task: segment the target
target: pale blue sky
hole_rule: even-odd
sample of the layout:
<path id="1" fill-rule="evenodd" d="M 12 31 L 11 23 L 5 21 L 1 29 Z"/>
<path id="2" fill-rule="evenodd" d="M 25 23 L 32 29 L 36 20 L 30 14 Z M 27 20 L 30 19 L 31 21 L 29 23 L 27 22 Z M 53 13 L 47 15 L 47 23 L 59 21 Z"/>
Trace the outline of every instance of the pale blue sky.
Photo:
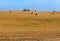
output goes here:
<path id="1" fill-rule="evenodd" d="M 54 11 L 52 10 L 60 11 L 60 0 L 0 0 L 0 10 L 18 10 L 25 9 L 25 8 L 34 10 L 47 11 Z"/>

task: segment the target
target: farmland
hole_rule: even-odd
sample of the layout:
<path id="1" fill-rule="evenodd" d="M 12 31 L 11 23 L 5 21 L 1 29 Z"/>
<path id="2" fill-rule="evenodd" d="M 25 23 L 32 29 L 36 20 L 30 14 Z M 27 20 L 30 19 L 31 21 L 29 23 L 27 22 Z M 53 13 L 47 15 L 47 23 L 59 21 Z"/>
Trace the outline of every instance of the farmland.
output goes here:
<path id="1" fill-rule="evenodd" d="M 11 11 L 13 12 L 7 11 L 5 11 L 1 12 L 0 10 L 0 41 L 60 41 L 60 12 L 55 12 L 53 16 L 52 13 L 53 12 L 39 12 L 33 11 L 33 14 L 31 14 L 31 11 L 24 11 L 26 12 L 22 11 Z M 36 15 L 36 13 L 38 14 L 40 15 Z"/>

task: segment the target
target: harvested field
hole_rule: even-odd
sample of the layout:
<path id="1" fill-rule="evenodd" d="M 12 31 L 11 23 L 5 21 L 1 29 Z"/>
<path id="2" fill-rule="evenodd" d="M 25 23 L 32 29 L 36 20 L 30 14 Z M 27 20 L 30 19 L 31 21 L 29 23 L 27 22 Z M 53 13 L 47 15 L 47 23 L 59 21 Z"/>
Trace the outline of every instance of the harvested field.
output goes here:
<path id="1" fill-rule="evenodd" d="M 26 12 L 28 11 L 23 12 L 25 11 L 14 11 L 10 12 L 8 11 L 4 11 L 1 13 L 0 11 L 0 41 L 60 41 L 60 12 L 55 12 L 54 16 L 53 14 L 52 16 L 52 12 L 33 12 L 33 13 L 32 15 L 30 11 Z M 36 16 L 36 13 L 40 15 Z"/>

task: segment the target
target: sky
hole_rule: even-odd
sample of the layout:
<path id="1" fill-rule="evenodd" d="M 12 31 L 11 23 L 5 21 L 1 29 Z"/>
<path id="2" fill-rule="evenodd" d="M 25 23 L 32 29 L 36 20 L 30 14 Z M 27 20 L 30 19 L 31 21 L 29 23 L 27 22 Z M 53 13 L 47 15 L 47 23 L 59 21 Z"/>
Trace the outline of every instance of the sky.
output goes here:
<path id="1" fill-rule="evenodd" d="M 21 10 L 26 8 L 27 9 L 35 10 L 42 11 L 54 11 L 52 10 L 60 11 L 60 0 L 0 0 L 0 10 Z"/>

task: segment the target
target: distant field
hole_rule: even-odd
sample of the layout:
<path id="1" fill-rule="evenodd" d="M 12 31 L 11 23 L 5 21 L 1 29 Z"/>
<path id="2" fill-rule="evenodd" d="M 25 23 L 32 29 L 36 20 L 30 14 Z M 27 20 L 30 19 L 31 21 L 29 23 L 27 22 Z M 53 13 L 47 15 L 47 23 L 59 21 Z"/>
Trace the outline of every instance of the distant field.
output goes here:
<path id="1" fill-rule="evenodd" d="M 11 11 L 13 12 L 5 11 L 1 12 L 0 10 L 0 41 L 60 41 L 60 12 L 55 12 L 53 16 L 52 13 L 53 12 L 36 12 L 34 10 L 32 15 L 31 12 L 33 11 L 24 11 L 26 12 L 22 11 Z M 38 14 L 40 15 L 36 15 L 36 13 Z"/>

